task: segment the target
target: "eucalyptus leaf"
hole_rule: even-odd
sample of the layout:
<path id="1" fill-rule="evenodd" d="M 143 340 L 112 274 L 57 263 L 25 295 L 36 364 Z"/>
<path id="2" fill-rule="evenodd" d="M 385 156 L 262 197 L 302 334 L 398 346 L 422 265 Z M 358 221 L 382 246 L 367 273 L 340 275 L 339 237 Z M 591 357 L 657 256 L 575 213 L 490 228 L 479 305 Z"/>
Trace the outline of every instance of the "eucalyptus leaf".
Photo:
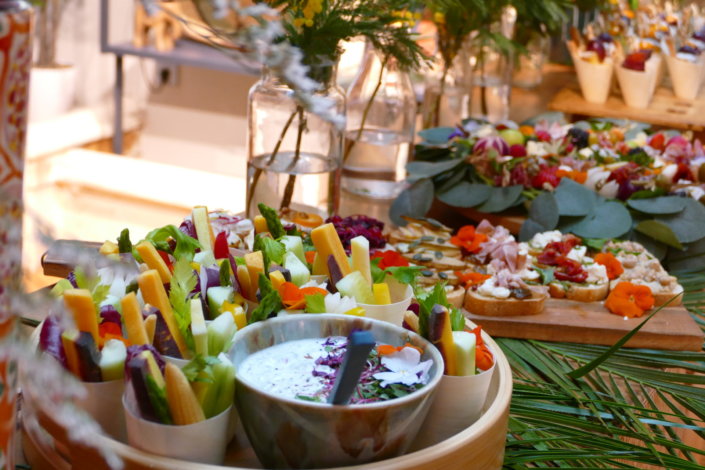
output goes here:
<path id="1" fill-rule="evenodd" d="M 664 259 L 669 251 L 667 245 L 658 241 L 651 237 L 635 231 L 632 236 L 633 240 L 641 244 L 650 253 L 660 260 Z"/>
<path id="2" fill-rule="evenodd" d="M 569 178 L 562 178 L 559 185 L 554 192 L 558 207 L 558 214 L 561 216 L 584 216 L 590 214 L 593 210 L 599 197 L 595 192 Z"/>
<path id="3" fill-rule="evenodd" d="M 492 191 L 490 186 L 482 184 L 476 184 L 462 181 L 451 189 L 438 195 L 438 199 L 451 206 L 465 208 L 474 207 L 487 201 Z"/>
<path id="4" fill-rule="evenodd" d="M 613 201 L 605 201 L 596 206 L 592 212 L 574 223 L 564 227 L 564 230 L 569 231 L 583 238 L 617 238 L 625 234 L 631 229 L 632 223 L 632 218 L 628 211 L 621 203 Z"/>
<path id="5" fill-rule="evenodd" d="M 482 212 L 493 213 L 500 212 L 519 204 L 523 201 L 522 193 L 523 189 L 523 185 L 513 185 L 515 186 L 503 187 L 492 187 L 488 200 L 476 208 Z"/>
<path id="6" fill-rule="evenodd" d="M 647 199 L 638 198 L 627 200 L 627 205 L 636 210 L 649 214 L 654 214 L 658 215 L 665 214 L 677 214 L 684 210 L 686 205 L 686 199 L 678 196 L 664 196 Z"/>
<path id="7" fill-rule="evenodd" d="M 401 216 L 418 217 L 422 217 L 430 210 L 434 197 L 434 185 L 430 179 L 422 179 L 402 191 L 392 204 L 389 211 L 390 218 L 396 225 L 404 226 L 408 223 Z"/>
<path id="8" fill-rule="evenodd" d="M 691 243 L 705 237 L 705 208 L 701 203 L 690 198 L 681 198 L 685 203 L 684 209 L 679 213 L 675 215 L 666 215 L 655 217 L 655 219 L 660 221 L 669 226 L 681 243 Z"/>
<path id="9" fill-rule="evenodd" d="M 552 192 L 542 192 L 532 201 L 529 211 L 529 218 L 544 227 L 544 231 L 552 230 L 557 226 L 559 219 L 558 203 Z"/>
<path id="10" fill-rule="evenodd" d="M 454 168 L 461 164 L 464 160 L 460 159 L 452 159 L 438 162 L 415 161 L 408 163 L 406 167 L 407 171 L 410 175 L 418 176 L 426 178 L 432 177 Z"/>
<path id="11" fill-rule="evenodd" d="M 705 265 L 705 238 L 704 238 L 693 243 L 688 244 L 684 246 L 683 250 L 669 250 L 666 260 L 666 264 L 669 271 L 678 270 L 683 271 L 702 270 Z"/>
<path id="12" fill-rule="evenodd" d="M 656 220 L 646 220 L 637 224 L 634 230 L 650 237 L 660 242 L 682 251 L 683 246 L 670 228 L 670 227 Z"/>
<path id="13" fill-rule="evenodd" d="M 551 111 L 539 114 L 522 122 L 523 125 L 528 125 L 533 126 L 540 122 L 555 123 L 562 125 L 566 124 L 567 122 L 566 118 L 564 113 L 556 111 Z"/>
<path id="14" fill-rule="evenodd" d="M 630 196 L 630 200 L 641 199 L 653 198 L 665 195 L 666 191 L 662 188 L 657 188 L 653 190 L 641 190 L 634 193 Z"/>
<path id="15" fill-rule="evenodd" d="M 444 144 L 448 142 L 450 135 L 457 130 L 453 127 L 436 127 L 422 130 L 418 132 L 419 137 L 420 137 L 430 144 Z"/>
<path id="16" fill-rule="evenodd" d="M 520 229 L 519 234 L 519 241 L 529 241 L 535 234 L 540 233 L 546 231 L 545 227 L 539 223 L 534 220 L 527 218 L 523 223 Z"/>

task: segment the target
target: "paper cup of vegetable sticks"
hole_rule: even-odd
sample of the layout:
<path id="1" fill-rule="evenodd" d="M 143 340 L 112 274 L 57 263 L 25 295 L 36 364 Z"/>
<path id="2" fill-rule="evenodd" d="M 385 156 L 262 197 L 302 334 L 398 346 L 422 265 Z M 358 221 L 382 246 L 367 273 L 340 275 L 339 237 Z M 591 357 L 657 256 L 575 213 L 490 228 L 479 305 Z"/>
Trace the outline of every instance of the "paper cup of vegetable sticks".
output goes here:
<path id="1" fill-rule="evenodd" d="M 125 388 L 123 379 L 118 379 L 105 382 L 82 382 L 83 385 L 86 390 L 86 394 L 83 398 L 76 401 L 76 406 L 87 412 L 102 428 L 107 434 L 114 438 L 124 442 L 126 437 L 125 424 L 125 420 L 121 403 Z"/>
<path id="2" fill-rule="evenodd" d="M 381 305 L 358 303 L 359 306 L 365 309 L 367 317 L 391 323 L 398 326 L 402 326 L 404 315 L 411 302 L 413 294 L 413 289 L 408 285 L 402 284 L 393 280 L 386 282 L 389 287 L 391 299 L 392 303 L 385 305 Z"/>
<path id="3" fill-rule="evenodd" d="M 223 463 L 228 440 L 227 434 L 232 409 L 232 405 L 218 415 L 197 423 L 186 425 L 167 425 L 146 420 L 139 417 L 136 413 L 133 395 L 129 387 L 123 397 L 122 402 L 125 412 L 127 431 L 127 441 L 131 446 L 154 454 L 201 463 L 218 465 Z"/>
<path id="4" fill-rule="evenodd" d="M 436 444 L 455 435 L 470 426 L 481 416 L 495 368 L 496 360 L 490 369 L 474 375 L 458 376 L 443 375 L 438 390 L 422 428 L 423 432 L 419 433 L 412 449 L 422 449 Z"/>

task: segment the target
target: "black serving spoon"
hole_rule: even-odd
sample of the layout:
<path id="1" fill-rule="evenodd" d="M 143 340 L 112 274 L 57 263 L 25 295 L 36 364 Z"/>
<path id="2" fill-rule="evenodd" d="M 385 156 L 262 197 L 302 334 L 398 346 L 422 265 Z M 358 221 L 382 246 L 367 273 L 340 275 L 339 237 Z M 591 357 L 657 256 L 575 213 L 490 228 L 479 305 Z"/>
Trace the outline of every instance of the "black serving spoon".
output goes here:
<path id="1" fill-rule="evenodd" d="M 344 405 L 348 403 L 358 383 L 368 358 L 370 351 L 375 345 L 375 341 L 373 335 L 368 331 L 352 331 L 348 337 L 347 347 L 342 364 L 337 374 L 335 383 L 331 392 L 328 398 L 328 403 L 335 405 Z"/>

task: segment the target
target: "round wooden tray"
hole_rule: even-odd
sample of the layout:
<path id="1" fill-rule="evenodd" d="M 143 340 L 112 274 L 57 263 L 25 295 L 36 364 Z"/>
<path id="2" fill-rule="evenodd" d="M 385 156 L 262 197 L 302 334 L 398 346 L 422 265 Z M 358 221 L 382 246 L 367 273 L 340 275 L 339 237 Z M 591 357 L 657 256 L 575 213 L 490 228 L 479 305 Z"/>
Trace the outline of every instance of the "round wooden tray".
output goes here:
<path id="1" fill-rule="evenodd" d="M 508 361 L 497 344 L 487 335 L 483 333 L 484 339 L 495 353 L 496 369 L 484 407 L 484 413 L 476 422 L 461 432 L 433 446 L 411 452 L 399 457 L 364 465 L 343 467 L 348 470 L 423 470 L 434 468 L 466 470 L 471 465 L 474 470 L 496 470 L 502 468 L 512 389 L 512 375 Z M 39 426 L 32 426 L 32 416 L 22 420 L 23 447 L 27 461 L 35 468 L 49 468 L 64 469 L 73 468 L 99 470 L 109 468 L 99 453 L 94 449 L 71 442 L 67 437 L 67 431 L 42 409 L 41 400 L 30 393 L 24 393 L 26 406 L 35 410 Z M 198 464 L 159 456 L 138 450 L 111 438 L 99 436 L 101 443 L 115 451 L 123 460 L 125 470 L 168 469 L 200 470 L 249 469 L 262 468 L 249 445 L 239 445 L 236 438 L 229 446 L 224 466 Z M 47 443 L 46 435 L 42 436 L 44 430 L 51 439 Z"/>

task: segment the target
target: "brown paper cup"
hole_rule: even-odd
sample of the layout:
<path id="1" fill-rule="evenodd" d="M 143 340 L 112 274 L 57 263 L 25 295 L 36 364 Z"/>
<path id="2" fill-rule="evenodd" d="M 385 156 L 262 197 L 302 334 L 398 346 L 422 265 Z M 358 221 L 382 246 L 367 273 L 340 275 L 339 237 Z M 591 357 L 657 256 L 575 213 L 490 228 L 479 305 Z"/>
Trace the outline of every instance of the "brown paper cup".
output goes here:
<path id="1" fill-rule="evenodd" d="M 393 303 L 386 305 L 363 304 L 359 303 L 358 305 L 364 308 L 367 317 L 388 322 L 398 326 L 402 326 L 404 315 L 411 302 L 413 291 L 411 286 L 398 284 L 398 286 L 391 283 L 387 283 L 390 287 L 390 295 Z"/>
<path id="2" fill-rule="evenodd" d="M 612 58 L 606 58 L 604 62 L 599 64 L 594 64 L 583 60 L 577 55 L 572 55 L 581 90 L 584 98 L 587 102 L 599 104 L 605 103 L 609 95 L 613 74 L 614 64 Z"/>
<path id="3" fill-rule="evenodd" d="M 227 436 L 232 406 L 218 415 L 198 423 L 180 426 L 160 424 L 140 418 L 135 411 L 136 407 L 132 393 L 124 393 L 122 403 L 125 413 L 127 432 L 127 440 L 130 446 L 158 455 L 200 463 L 219 465 L 223 463 L 226 448 L 229 440 Z"/>
<path id="4" fill-rule="evenodd" d="M 659 61 L 654 58 L 647 60 L 645 71 L 638 71 L 627 69 L 621 66 L 617 67 L 617 76 L 624 101 L 630 107 L 642 109 L 649 106 L 655 90 L 655 85 Z"/>
<path id="5" fill-rule="evenodd" d="M 86 390 L 86 394 L 83 399 L 77 400 L 76 405 L 88 413 L 101 426 L 105 433 L 119 440 L 124 442 L 126 438 L 125 421 L 121 403 L 125 388 L 123 379 L 104 382 L 81 382 Z"/>
<path id="6" fill-rule="evenodd" d="M 672 85 L 675 95 L 679 98 L 689 100 L 694 100 L 697 96 L 702 82 L 703 68 L 701 62 L 691 62 L 673 57 L 668 55 L 667 62 Z"/>
<path id="7" fill-rule="evenodd" d="M 495 368 L 496 360 L 491 369 L 472 376 L 454 376 L 444 375 L 441 381 L 428 414 L 412 447 L 414 450 L 429 447 L 451 437 L 472 425 L 482 414 Z"/>

